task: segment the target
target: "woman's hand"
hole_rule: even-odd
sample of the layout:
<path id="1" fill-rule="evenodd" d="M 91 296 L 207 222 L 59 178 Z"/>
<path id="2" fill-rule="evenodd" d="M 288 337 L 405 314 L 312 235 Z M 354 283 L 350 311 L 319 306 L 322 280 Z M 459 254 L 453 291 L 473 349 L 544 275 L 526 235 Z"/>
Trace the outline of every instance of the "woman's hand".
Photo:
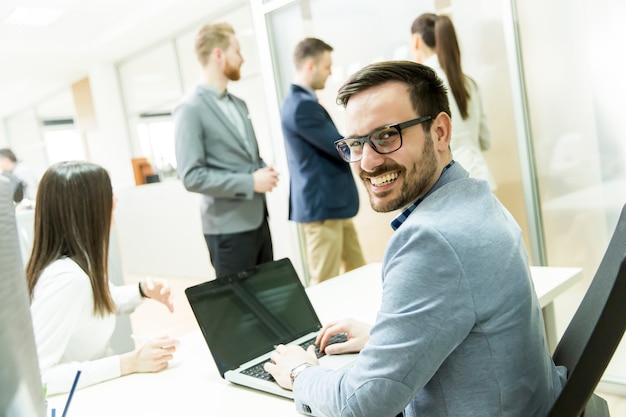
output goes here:
<path id="1" fill-rule="evenodd" d="M 148 277 L 140 282 L 141 289 L 145 296 L 163 304 L 168 308 L 170 312 L 174 312 L 173 297 L 171 290 L 167 281 L 163 279 L 159 279 Z"/>
<path id="2" fill-rule="evenodd" d="M 133 351 L 120 355 L 120 360 L 121 374 L 124 375 L 140 372 L 157 372 L 166 368 L 171 360 L 178 344 L 178 340 L 166 337 L 155 339 L 151 339 Z"/>

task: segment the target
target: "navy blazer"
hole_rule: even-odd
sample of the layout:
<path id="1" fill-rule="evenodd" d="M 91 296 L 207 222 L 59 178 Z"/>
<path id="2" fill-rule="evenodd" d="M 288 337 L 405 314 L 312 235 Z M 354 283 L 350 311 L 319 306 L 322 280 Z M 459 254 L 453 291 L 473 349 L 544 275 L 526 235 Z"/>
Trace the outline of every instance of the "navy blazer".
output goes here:
<path id="1" fill-rule="evenodd" d="M 359 207 L 359 197 L 349 164 L 342 159 L 333 144 L 341 137 L 329 114 L 307 90 L 300 86 L 292 84 L 288 95 L 283 103 L 281 110 L 281 122 L 286 148 L 290 180 L 290 194 L 289 219 L 298 222 L 310 222 L 331 219 L 341 219 L 355 217 Z"/>

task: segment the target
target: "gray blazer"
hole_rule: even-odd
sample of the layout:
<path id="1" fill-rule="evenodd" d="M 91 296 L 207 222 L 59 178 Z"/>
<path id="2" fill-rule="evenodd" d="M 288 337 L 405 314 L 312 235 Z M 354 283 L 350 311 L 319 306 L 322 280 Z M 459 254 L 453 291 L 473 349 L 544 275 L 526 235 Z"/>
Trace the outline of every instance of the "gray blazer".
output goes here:
<path id="1" fill-rule="evenodd" d="M 242 137 L 235 126 L 216 103 L 217 97 L 205 87 L 199 85 L 195 91 L 178 104 L 173 113 L 175 128 L 175 147 L 177 162 L 177 172 L 187 190 L 202 194 L 201 209 L 203 233 L 210 235 L 245 232 L 258 228 L 267 214 L 264 194 L 254 193 L 253 172 L 266 165 L 260 157 L 257 142 L 245 101 L 230 95 L 244 121 L 246 137 Z"/>
<path id="2" fill-rule="evenodd" d="M 333 371 L 321 366 L 310 367 L 298 377 L 293 384 L 297 411 L 310 415 L 375 417 L 398 414 L 404 407 L 404 417 L 446 417 L 455 416 L 506 417 L 544 417 L 561 389 L 566 369 L 555 367 L 547 348 L 541 310 L 530 275 L 529 264 L 521 231 L 513 217 L 491 192 L 486 181 L 470 178 L 458 162 L 445 171 L 423 200 L 389 239 L 382 266 L 382 301 L 370 338 L 353 367 Z"/>

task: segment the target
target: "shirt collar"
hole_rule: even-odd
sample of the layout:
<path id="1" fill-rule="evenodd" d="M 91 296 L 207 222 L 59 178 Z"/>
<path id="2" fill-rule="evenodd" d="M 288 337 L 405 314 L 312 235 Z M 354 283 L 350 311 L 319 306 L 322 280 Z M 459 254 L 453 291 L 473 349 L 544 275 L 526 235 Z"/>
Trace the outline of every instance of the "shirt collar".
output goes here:
<path id="1" fill-rule="evenodd" d="M 209 86 L 205 84 L 200 84 L 199 83 L 198 88 L 205 92 L 209 94 L 214 98 L 218 100 L 220 100 L 226 98 L 228 94 L 228 90 L 221 91 L 216 88 Z"/>
<path id="2" fill-rule="evenodd" d="M 294 85 L 295 85 L 301 88 L 307 92 L 310 95 L 317 100 L 317 96 L 314 90 L 306 86 L 299 84 L 294 83 Z"/>

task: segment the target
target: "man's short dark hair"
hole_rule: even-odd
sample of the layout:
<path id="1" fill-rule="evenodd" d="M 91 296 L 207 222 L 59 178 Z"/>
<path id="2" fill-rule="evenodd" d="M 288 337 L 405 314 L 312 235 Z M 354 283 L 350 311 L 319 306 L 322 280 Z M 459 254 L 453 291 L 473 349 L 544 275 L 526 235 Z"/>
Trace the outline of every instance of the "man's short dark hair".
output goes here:
<path id="1" fill-rule="evenodd" d="M 1 149 L 0 150 L 0 156 L 8 159 L 15 163 L 17 160 L 16 156 L 13 151 L 7 148 L 3 148 Z"/>
<path id="2" fill-rule="evenodd" d="M 333 51 L 333 47 L 321 40 L 316 38 L 305 38 L 296 45 L 293 56 L 294 63 L 296 68 L 300 68 L 301 65 L 304 60 L 311 57 L 316 59 L 322 54 L 326 51 L 331 52 Z"/>
<path id="3" fill-rule="evenodd" d="M 416 114 L 420 116 L 431 115 L 434 119 L 439 113 L 444 112 L 450 115 L 449 103 L 446 88 L 442 81 L 430 67 L 409 61 L 387 61 L 371 64 L 363 68 L 350 77 L 339 90 L 336 103 L 345 107 L 352 95 L 364 90 L 389 82 L 400 82 L 406 84 Z M 425 130 L 430 128 L 431 122 L 427 122 L 422 125 Z"/>

